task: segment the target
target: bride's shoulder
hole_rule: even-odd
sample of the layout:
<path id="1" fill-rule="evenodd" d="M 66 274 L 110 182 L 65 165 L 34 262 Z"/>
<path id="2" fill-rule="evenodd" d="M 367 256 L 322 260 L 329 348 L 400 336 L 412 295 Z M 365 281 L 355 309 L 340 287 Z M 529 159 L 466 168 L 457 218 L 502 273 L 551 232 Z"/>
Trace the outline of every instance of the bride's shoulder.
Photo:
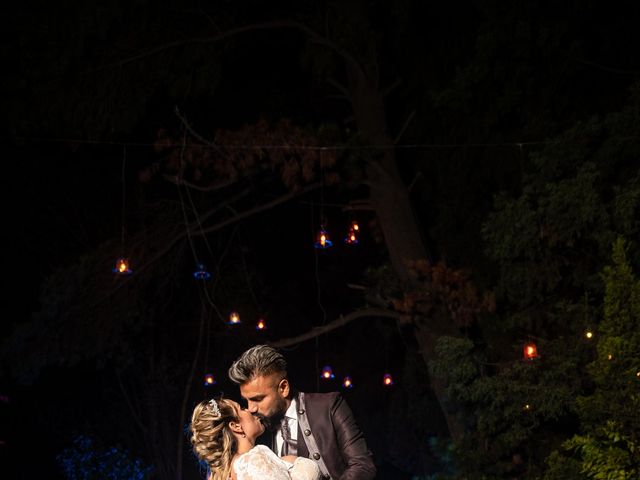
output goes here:
<path id="1" fill-rule="evenodd" d="M 255 445 L 251 450 L 251 452 L 258 454 L 270 456 L 276 456 L 274 452 L 268 447 L 264 445 Z"/>

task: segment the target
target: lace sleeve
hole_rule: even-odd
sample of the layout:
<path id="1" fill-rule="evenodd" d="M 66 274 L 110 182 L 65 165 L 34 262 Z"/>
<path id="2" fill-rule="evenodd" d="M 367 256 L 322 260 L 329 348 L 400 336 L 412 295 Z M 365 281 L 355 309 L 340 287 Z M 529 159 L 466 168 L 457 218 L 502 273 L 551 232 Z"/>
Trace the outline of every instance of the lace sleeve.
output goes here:
<path id="1" fill-rule="evenodd" d="M 265 446 L 259 445 L 248 452 L 240 456 L 234 464 L 234 469 L 238 480 L 291 480 L 288 470 L 289 464 L 286 463 Z"/>
<path id="2" fill-rule="evenodd" d="M 289 470 L 290 474 L 292 480 L 316 480 L 320 479 L 320 470 L 317 464 L 313 461 L 309 459 L 301 457 L 298 457 L 295 461 L 293 465 Z"/>

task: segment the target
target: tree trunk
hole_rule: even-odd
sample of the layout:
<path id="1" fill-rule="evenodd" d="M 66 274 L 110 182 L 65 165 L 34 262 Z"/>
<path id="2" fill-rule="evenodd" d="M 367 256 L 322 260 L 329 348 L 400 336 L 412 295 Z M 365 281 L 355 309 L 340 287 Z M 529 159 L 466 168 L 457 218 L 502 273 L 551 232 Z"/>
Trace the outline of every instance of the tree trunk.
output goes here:
<path id="1" fill-rule="evenodd" d="M 412 209 L 408 190 L 401 178 L 396 165 L 394 146 L 387 132 L 385 111 L 383 99 L 375 77 L 354 65 L 348 65 L 347 70 L 352 104 L 358 129 L 372 145 L 381 145 L 380 150 L 374 153 L 367 166 L 366 172 L 370 190 L 370 200 L 379 221 L 385 240 L 393 269 L 406 288 L 416 287 L 416 278 L 410 267 L 411 262 L 426 259 L 426 250 Z M 428 364 L 435 356 L 434 346 L 438 336 L 451 327 L 449 322 L 430 318 L 427 324 L 415 327 L 415 337 L 424 361 Z M 463 426 L 459 418 L 452 414 L 447 407 L 444 385 L 439 379 L 429 376 L 430 385 L 439 402 L 452 439 L 456 440 L 460 438 L 463 432 Z"/>

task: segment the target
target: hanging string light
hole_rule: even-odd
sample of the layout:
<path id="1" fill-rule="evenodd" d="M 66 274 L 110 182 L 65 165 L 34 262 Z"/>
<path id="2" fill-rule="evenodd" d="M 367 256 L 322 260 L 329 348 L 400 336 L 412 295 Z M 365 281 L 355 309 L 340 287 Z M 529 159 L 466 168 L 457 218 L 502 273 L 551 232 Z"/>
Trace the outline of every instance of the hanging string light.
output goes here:
<path id="1" fill-rule="evenodd" d="M 585 333 L 585 337 L 589 340 L 591 340 L 594 336 L 594 335 L 593 331 L 589 330 L 588 329 Z"/>
<path id="2" fill-rule="evenodd" d="M 206 373 L 204 377 L 204 385 L 207 386 L 211 386 L 217 383 L 216 382 L 214 375 L 210 373 Z"/>
<path id="3" fill-rule="evenodd" d="M 392 386 L 394 383 L 393 379 L 391 374 L 387 373 L 386 372 L 383 376 L 383 385 L 386 387 Z"/>
<path id="4" fill-rule="evenodd" d="M 352 380 L 350 376 L 345 376 L 344 380 L 343 378 L 342 386 L 345 388 L 349 389 L 353 388 L 353 384 Z"/>
<path id="5" fill-rule="evenodd" d="M 195 279 L 202 280 L 208 280 L 211 276 L 211 275 L 207 270 L 204 264 L 200 263 L 196 266 L 196 271 L 194 271 L 193 275 Z"/>
<path id="6" fill-rule="evenodd" d="M 314 244 L 315 248 L 320 249 L 324 249 L 332 247 L 334 243 L 330 239 L 328 233 L 322 226 L 317 235 L 316 240 Z"/>
<path id="7" fill-rule="evenodd" d="M 233 325 L 240 324 L 241 322 L 239 314 L 235 311 L 232 311 L 229 316 L 229 319 L 228 324 Z"/>
<path id="8" fill-rule="evenodd" d="M 327 365 L 328 366 L 323 367 L 321 375 L 321 378 L 325 380 L 329 380 L 335 378 L 335 376 L 332 371 L 331 367 Z"/>
<path id="9" fill-rule="evenodd" d="M 125 216 L 125 202 L 126 198 L 125 177 L 126 155 L 126 144 L 123 148 L 123 157 L 121 175 L 122 192 L 121 219 L 121 250 L 124 250 L 125 240 L 125 224 L 124 220 Z M 133 271 L 130 266 L 128 259 L 122 257 L 117 259 L 115 266 L 112 270 L 115 273 L 119 275 L 129 275 L 133 273 Z"/>
<path id="10" fill-rule="evenodd" d="M 260 318 L 257 323 L 256 326 L 256 330 L 257 330 L 261 331 L 266 329 L 266 323 L 264 319 Z"/>

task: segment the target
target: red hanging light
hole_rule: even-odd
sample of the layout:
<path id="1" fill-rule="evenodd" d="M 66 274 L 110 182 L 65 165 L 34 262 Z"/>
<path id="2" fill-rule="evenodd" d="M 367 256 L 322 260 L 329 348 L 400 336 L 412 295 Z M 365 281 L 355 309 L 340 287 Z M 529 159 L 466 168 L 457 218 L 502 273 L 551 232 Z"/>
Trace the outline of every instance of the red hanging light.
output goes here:
<path id="1" fill-rule="evenodd" d="M 120 275 L 128 275 L 132 273 L 133 272 L 130 267 L 129 264 L 128 260 L 125 258 L 119 258 L 116 262 L 116 264 L 112 271 Z"/>
<path id="2" fill-rule="evenodd" d="M 523 350 L 523 355 L 525 360 L 532 360 L 539 357 L 536 344 L 532 342 L 529 342 L 524 345 Z"/>
<path id="3" fill-rule="evenodd" d="M 355 222 L 353 222 L 344 240 L 345 244 L 352 245 L 358 244 L 359 242 L 357 235 L 358 230 L 357 225 Z"/>

